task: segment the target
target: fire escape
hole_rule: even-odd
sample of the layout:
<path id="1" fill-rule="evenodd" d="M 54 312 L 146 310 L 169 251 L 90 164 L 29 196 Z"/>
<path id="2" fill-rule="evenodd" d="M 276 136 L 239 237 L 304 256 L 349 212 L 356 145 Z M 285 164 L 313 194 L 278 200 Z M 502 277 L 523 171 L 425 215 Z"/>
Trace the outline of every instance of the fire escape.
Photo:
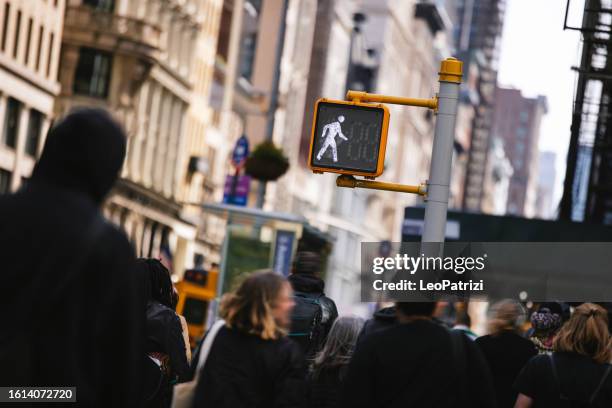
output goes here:
<path id="1" fill-rule="evenodd" d="M 612 224 L 612 108 L 611 104 L 612 90 L 612 61 L 610 57 L 612 26 L 612 0 L 586 0 L 581 27 L 571 27 L 567 23 L 571 0 L 567 0 L 564 29 L 579 30 L 582 35 L 582 54 L 579 67 L 571 68 L 578 73 L 577 85 L 573 107 L 570 144 L 568 151 L 566 174 L 563 196 L 560 205 L 559 218 L 564 220 L 583 221 L 600 224 Z"/>

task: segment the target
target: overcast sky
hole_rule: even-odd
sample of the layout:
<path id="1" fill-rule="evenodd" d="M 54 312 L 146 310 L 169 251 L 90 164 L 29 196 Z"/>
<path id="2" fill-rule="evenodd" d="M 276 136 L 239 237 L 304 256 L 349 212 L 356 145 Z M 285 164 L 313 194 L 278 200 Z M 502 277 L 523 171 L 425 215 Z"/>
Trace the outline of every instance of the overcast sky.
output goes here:
<path id="1" fill-rule="evenodd" d="M 542 123 L 540 145 L 540 150 L 553 151 L 557 153 L 557 168 L 555 196 L 555 203 L 560 198 L 565 171 L 565 161 L 569 142 L 573 97 L 575 90 L 576 74 L 570 68 L 579 64 L 580 35 L 577 31 L 563 30 L 566 0 L 508 0 L 503 31 L 498 81 L 501 86 L 511 86 L 522 90 L 524 95 L 530 97 L 541 95 L 547 96 L 549 110 Z M 572 0 L 567 24 L 574 26 L 580 25 L 584 0 Z"/>

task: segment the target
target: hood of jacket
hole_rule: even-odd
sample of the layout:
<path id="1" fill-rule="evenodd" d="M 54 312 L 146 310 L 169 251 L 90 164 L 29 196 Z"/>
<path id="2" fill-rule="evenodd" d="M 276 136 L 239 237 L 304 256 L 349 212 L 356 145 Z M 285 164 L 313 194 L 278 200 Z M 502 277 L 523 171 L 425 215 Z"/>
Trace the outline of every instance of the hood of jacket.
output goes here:
<path id="1" fill-rule="evenodd" d="M 292 286 L 295 291 L 306 293 L 312 293 L 323 294 L 325 285 L 324 281 L 320 278 L 314 275 L 310 274 L 291 274 L 288 279 Z"/>
<path id="2" fill-rule="evenodd" d="M 73 111 L 64 118 L 49 131 L 41 156 L 34 168 L 31 179 L 32 184 L 49 184 L 85 194 L 97 203 L 101 203 L 119 176 L 126 152 L 126 136 L 124 130 L 105 110 L 86 108 Z"/>
<path id="3" fill-rule="evenodd" d="M 397 317 L 396 310 L 395 306 L 393 306 L 389 307 L 383 308 L 375 312 L 373 316 L 377 320 L 392 322 L 396 321 Z"/>

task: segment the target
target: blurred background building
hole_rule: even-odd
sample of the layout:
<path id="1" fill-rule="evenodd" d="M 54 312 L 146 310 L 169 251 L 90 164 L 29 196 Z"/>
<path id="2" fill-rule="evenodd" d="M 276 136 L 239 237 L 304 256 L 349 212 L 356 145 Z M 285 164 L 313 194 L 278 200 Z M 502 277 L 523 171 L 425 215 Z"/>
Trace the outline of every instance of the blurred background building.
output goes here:
<path id="1" fill-rule="evenodd" d="M 496 87 L 493 119 L 492 134 L 500 140 L 513 170 L 508 186 L 507 201 L 505 207 L 508 214 L 531 218 L 537 216 L 537 199 L 539 180 L 539 148 L 540 132 L 542 117 L 547 113 L 547 103 L 545 97 L 527 98 L 522 95 L 520 90 L 510 88 Z M 489 202 L 502 199 L 499 195 L 487 188 L 487 178 L 491 179 L 489 174 L 485 173 L 485 187 L 483 192 L 484 202 Z M 499 163 L 499 161 L 490 160 L 489 162 Z"/>
<path id="2" fill-rule="evenodd" d="M 456 20 L 454 39 L 457 57 L 464 62 L 464 71 L 468 76 L 463 86 L 462 101 L 465 106 L 461 107 L 460 119 L 470 121 L 469 125 L 460 125 L 458 129 L 464 129 L 469 126 L 470 136 L 469 145 L 466 150 L 466 141 L 462 140 L 461 150 L 466 152 L 467 157 L 463 174 L 464 179 L 457 182 L 464 184 L 460 207 L 468 211 L 478 212 L 482 211 L 483 188 L 486 176 L 487 160 L 493 123 L 493 111 L 502 32 L 505 9 L 505 0 L 458 0 L 454 2 L 456 7 Z"/>
<path id="3" fill-rule="evenodd" d="M 43 143 L 43 139 L 54 116 L 54 102 L 60 91 L 60 85 L 57 78 L 63 29 L 65 0 L 47 1 L 14 0 L 0 1 L 0 94 L 0 123 L 2 131 L 0 135 L 0 194 L 16 190 L 30 174 Z"/>

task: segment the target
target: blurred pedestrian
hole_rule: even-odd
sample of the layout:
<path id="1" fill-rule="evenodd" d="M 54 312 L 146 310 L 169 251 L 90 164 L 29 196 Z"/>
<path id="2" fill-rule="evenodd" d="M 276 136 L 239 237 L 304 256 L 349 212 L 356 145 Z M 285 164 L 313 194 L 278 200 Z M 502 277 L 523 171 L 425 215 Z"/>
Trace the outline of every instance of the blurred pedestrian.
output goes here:
<path id="1" fill-rule="evenodd" d="M 611 356 L 611 338 L 608 328 L 608 317 L 605 309 L 595 304 L 586 303 L 579 306 L 560 330 L 554 340 L 552 355 L 540 355 L 533 357 L 523 369 L 517 379 L 515 387 L 519 392 L 515 408 L 543 407 L 584 407 L 603 408 L 612 406 L 612 380 L 610 360 Z"/>
<path id="2" fill-rule="evenodd" d="M 471 318 L 467 310 L 458 310 L 456 314 L 455 323 L 453 327 L 453 331 L 454 330 L 460 331 L 466 335 L 469 339 L 474 340 L 478 337 L 471 329 Z"/>
<path id="3" fill-rule="evenodd" d="M 305 357 L 310 360 L 321 350 L 332 325 L 338 316 L 337 308 L 333 300 L 326 296 L 324 292 L 325 282 L 319 276 L 321 269 L 321 257 L 315 252 L 302 251 L 297 253 L 292 274 L 288 277 L 294 292 L 295 307 L 292 313 L 291 329 L 289 335 L 300 347 Z"/>
<path id="4" fill-rule="evenodd" d="M 355 347 L 358 335 L 364 323 L 363 319 L 355 317 L 340 317 L 333 324 L 323 348 L 314 359 L 309 377 L 309 408 L 334 408 L 340 406 L 340 396 L 347 369 Z"/>
<path id="5" fill-rule="evenodd" d="M 120 125 L 105 111 L 98 109 L 80 109 L 74 111 L 58 122 L 49 132 L 41 155 L 26 186 L 15 194 L 0 196 L 0 246 L 2 253 L 2 285 L 4 293 L 0 301 L 2 328 L 0 332 L 0 383 L 4 386 L 72 386 L 77 388 L 76 397 L 82 407 L 138 406 L 142 365 L 144 330 L 144 295 L 143 282 L 133 270 L 133 250 L 124 234 L 105 220 L 100 210 L 105 197 L 117 179 L 125 156 L 126 136 Z"/>
<path id="6" fill-rule="evenodd" d="M 398 324 L 370 334 L 358 343 L 347 373 L 342 399 L 343 407 L 349 408 L 372 407 L 496 407 L 496 402 L 488 368 L 477 346 L 460 332 L 449 330 L 431 319 L 436 307 L 436 302 L 396 303 Z"/>
<path id="7" fill-rule="evenodd" d="M 379 309 L 375 312 L 372 317 L 365 322 L 359 334 L 357 342 L 360 342 L 366 337 L 370 334 L 390 327 L 397 324 L 397 314 L 395 306 L 390 306 Z"/>
<path id="8" fill-rule="evenodd" d="M 176 306 L 176 298 L 169 271 L 158 259 L 137 259 L 136 267 L 145 279 L 145 284 L 147 296 L 146 309 L 146 336 L 145 351 L 149 359 L 145 367 L 149 368 L 150 375 L 144 378 L 150 381 L 145 381 L 146 407 L 168 407 L 171 401 L 172 387 L 175 383 L 187 381 L 190 376 L 188 351 L 190 347 L 188 341 L 186 343 L 181 320 L 174 310 Z"/>
<path id="9" fill-rule="evenodd" d="M 291 287 L 283 276 L 270 272 L 256 272 L 247 276 L 235 292 L 225 295 L 222 301 L 220 314 L 227 324 L 218 331 L 213 342 L 207 359 L 199 375 L 195 398 L 195 407 L 236 408 L 264 408 L 297 407 L 304 403 L 306 370 L 303 364 L 303 358 L 297 345 L 286 337 L 291 320 L 291 311 L 294 305 Z M 198 361 L 199 355 L 194 355 L 194 361 Z"/>
<path id="10" fill-rule="evenodd" d="M 518 393 L 513 389 L 514 381 L 521 370 L 531 357 L 537 355 L 537 350 L 533 343 L 522 336 L 520 329 L 525 319 L 525 311 L 520 303 L 510 300 L 503 300 L 492 306 L 492 315 L 489 321 L 489 334 L 476 339 L 476 343 L 479 347 L 488 363 L 491 371 L 499 408 L 513 408 Z"/>
<path id="11" fill-rule="evenodd" d="M 554 337 L 558 330 L 560 329 L 563 322 L 563 307 L 557 302 L 547 302 L 539 305 L 538 309 L 532 314 L 530 319 L 532 327 L 532 331 L 529 338 L 536 345 L 539 354 L 552 354 L 553 350 L 553 343 Z"/>

